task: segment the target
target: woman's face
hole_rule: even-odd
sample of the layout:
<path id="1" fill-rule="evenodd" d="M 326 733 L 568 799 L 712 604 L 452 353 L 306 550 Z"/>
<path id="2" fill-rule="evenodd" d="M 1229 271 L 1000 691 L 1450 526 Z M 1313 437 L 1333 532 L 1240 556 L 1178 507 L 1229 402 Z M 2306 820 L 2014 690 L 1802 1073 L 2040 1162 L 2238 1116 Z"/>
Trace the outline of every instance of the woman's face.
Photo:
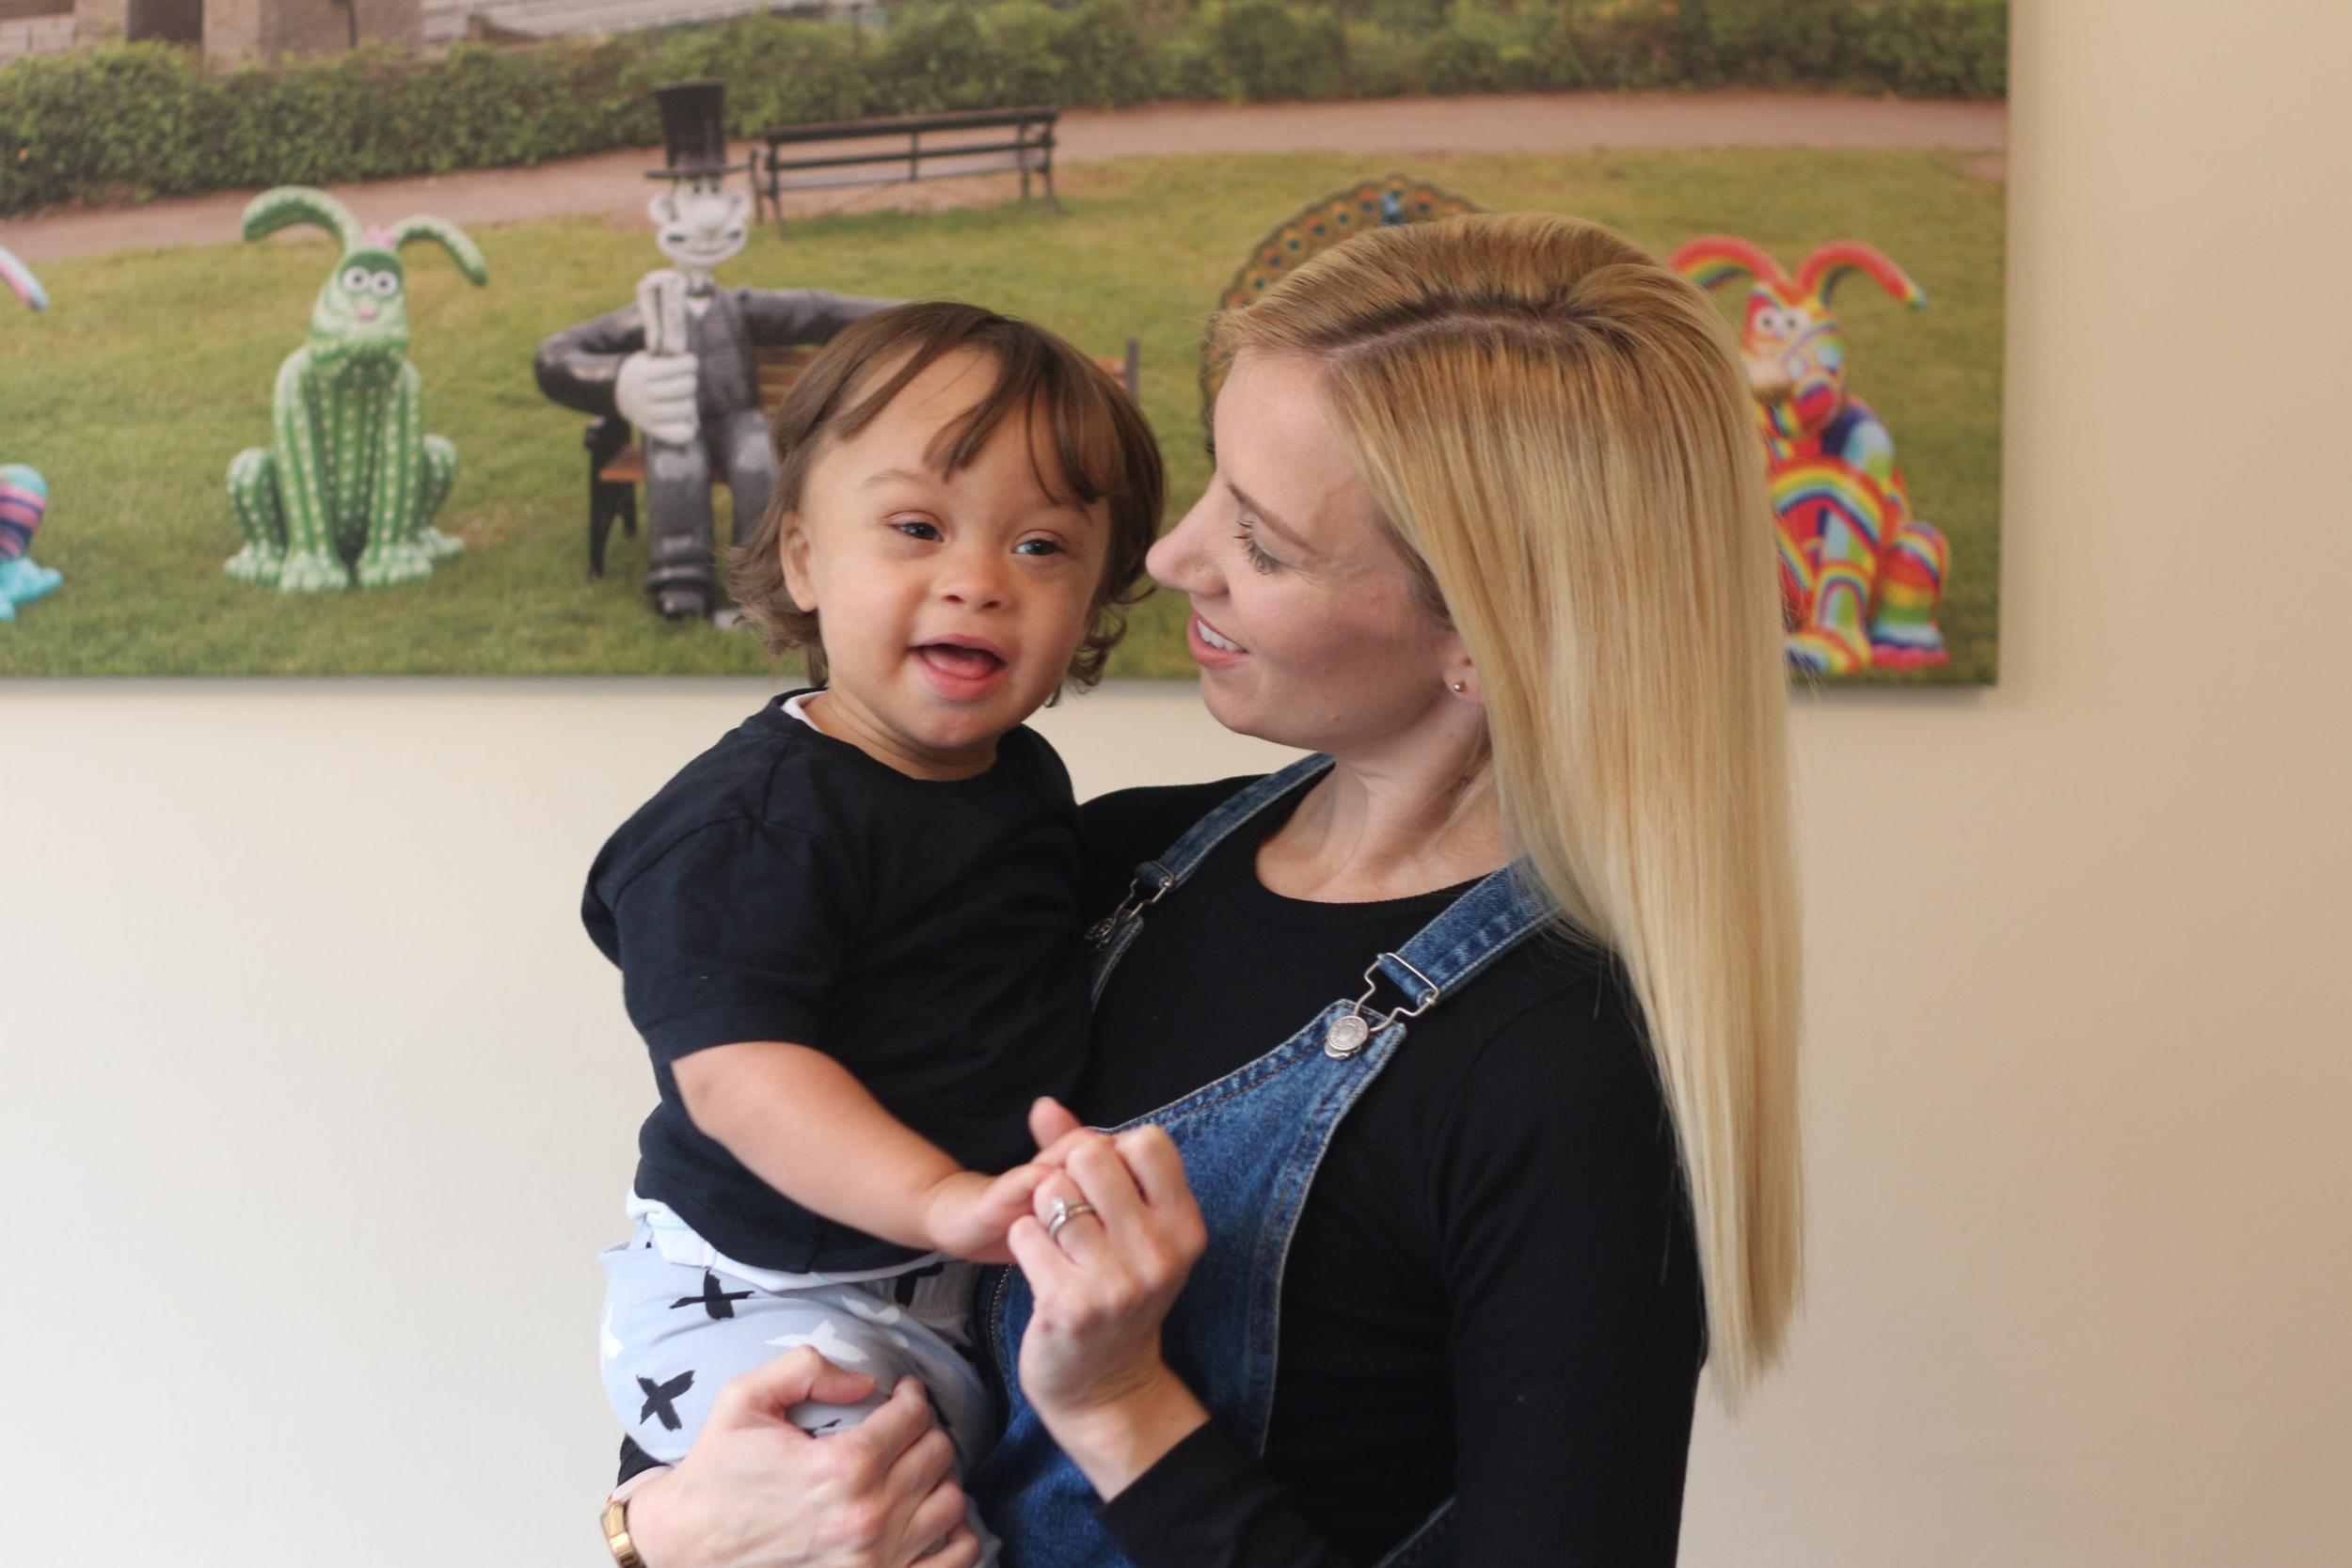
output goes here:
<path id="1" fill-rule="evenodd" d="M 1420 607 L 1412 576 L 1396 550 L 1375 528 L 1374 503 L 1326 417 L 1317 368 L 1301 358 L 1243 353 L 1231 368 L 1214 412 L 1216 473 L 1200 500 L 1152 550 L 1147 562 L 1153 578 L 1190 598 L 1187 645 L 1201 667 L 1203 698 L 1215 718 L 1236 732 L 1349 759 L 1372 756 L 1460 721 L 1447 680 L 1460 677 L 1459 638 Z"/>

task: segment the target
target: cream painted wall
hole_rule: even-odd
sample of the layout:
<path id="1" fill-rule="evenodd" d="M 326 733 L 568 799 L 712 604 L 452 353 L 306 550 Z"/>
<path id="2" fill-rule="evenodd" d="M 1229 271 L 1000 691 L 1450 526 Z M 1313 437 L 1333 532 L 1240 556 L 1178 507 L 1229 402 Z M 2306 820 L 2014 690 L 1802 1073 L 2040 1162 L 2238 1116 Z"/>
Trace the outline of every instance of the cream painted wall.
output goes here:
<path id="1" fill-rule="evenodd" d="M 2352 970 L 2339 951 L 2352 929 L 2352 687 L 2336 611 L 2352 574 L 2343 384 L 2352 323 L 2336 263 L 2352 248 L 2352 13 L 2337 0 L 2017 0 L 2003 685 L 1991 692 L 1808 696 L 1798 718 L 1809 886 L 1812 1301 L 1788 1368 L 1740 1423 L 1707 1418 L 1694 1453 L 1684 1560 L 1708 1568 L 2287 1568 L 2352 1561 Z M 0 1293 L 0 1513 L 14 1560 L 45 1564 L 596 1563 L 593 1507 L 610 1446 L 592 1369 L 594 1251 L 611 1233 L 645 1084 L 612 979 L 573 922 L 579 876 L 604 832 L 676 762 L 761 696 L 749 684 L 15 683 L 0 689 L 0 797 L 19 835 L 0 858 L 0 1175 L 26 1219 Z M 1209 725 L 1181 686 L 1113 689 L 1050 719 L 1083 789 L 1240 770 L 1266 753 Z"/>

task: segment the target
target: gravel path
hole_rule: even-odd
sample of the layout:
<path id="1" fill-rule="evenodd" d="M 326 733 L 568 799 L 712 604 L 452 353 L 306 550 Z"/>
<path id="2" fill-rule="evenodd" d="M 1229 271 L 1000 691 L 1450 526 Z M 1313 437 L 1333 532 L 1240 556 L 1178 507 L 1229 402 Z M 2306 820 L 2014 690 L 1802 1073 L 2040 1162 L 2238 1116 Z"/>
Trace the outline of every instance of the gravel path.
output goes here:
<path id="1" fill-rule="evenodd" d="M 1183 104 L 1114 111 L 1067 111 L 1060 119 L 1058 162 L 1073 164 L 1143 153 L 1347 151 L 1397 156 L 1432 152 L 1569 151 L 1608 148 L 1761 147 L 1945 149 L 1984 152 L 1983 173 L 2005 174 L 2007 105 L 1829 96 L 1728 92 L 1489 96 L 1236 106 Z M 585 213 L 641 222 L 649 187 L 641 175 L 660 163 L 659 150 L 627 150 L 527 168 L 485 170 L 330 187 L 364 217 L 376 222 L 421 211 L 469 227 Z M 127 249 L 233 240 L 249 191 L 233 191 L 119 208 L 57 211 L 0 225 L 7 245 L 28 262 Z M 995 175 L 800 195 L 787 198 L 787 215 L 896 208 L 935 208 L 1002 199 L 1011 176 Z"/>

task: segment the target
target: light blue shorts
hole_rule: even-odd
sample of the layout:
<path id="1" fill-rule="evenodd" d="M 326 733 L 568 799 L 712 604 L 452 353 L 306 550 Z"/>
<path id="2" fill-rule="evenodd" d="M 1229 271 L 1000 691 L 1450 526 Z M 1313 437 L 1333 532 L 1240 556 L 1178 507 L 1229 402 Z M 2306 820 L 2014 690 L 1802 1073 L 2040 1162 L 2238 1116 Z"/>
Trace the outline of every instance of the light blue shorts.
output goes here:
<path id="1" fill-rule="evenodd" d="M 839 1367 L 873 1377 L 874 1394 L 853 1406 L 805 1402 L 787 1413 L 801 1429 L 818 1435 L 853 1425 L 880 1404 L 903 1374 L 917 1377 L 942 1428 L 955 1444 L 960 1475 L 968 1471 L 994 1439 L 998 1417 L 988 1386 L 965 1354 L 978 1266 L 948 1259 L 902 1274 L 846 1282 L 811 1275 L 765 1275 L 763 1283 L 729 1271 L 714 1252 L 702 1263 L 677 1260 L 689 1253 L 674 1220 L 658 1242 L 654 1223 L 641 1218 L 629 1241 L 599 1254 L 607 1280 L 599 1355 L 607 1396 L 631 1439 L 655 1460 L 675 1465 L 693 1443 L 722 1386 L 798 1346 L 811 1347 Z M 972 1515 L 989 1563 L 995 1560 L 994 1543 Z"/>

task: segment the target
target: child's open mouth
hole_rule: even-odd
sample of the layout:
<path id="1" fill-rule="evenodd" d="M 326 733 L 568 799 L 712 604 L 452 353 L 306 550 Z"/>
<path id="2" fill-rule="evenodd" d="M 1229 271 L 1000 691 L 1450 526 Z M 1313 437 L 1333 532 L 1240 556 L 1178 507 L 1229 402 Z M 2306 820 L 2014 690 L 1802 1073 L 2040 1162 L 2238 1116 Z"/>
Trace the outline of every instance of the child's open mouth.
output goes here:
<path id="1" fill-rule="evenodd" d="M 985 694 L 999 683 L 1009 667 L 1007 660 L 991 649 L 953 642 L 919 644 L 914 651 L 932 688 L 943 695 L 954 698 L 968 698 Z"/>

